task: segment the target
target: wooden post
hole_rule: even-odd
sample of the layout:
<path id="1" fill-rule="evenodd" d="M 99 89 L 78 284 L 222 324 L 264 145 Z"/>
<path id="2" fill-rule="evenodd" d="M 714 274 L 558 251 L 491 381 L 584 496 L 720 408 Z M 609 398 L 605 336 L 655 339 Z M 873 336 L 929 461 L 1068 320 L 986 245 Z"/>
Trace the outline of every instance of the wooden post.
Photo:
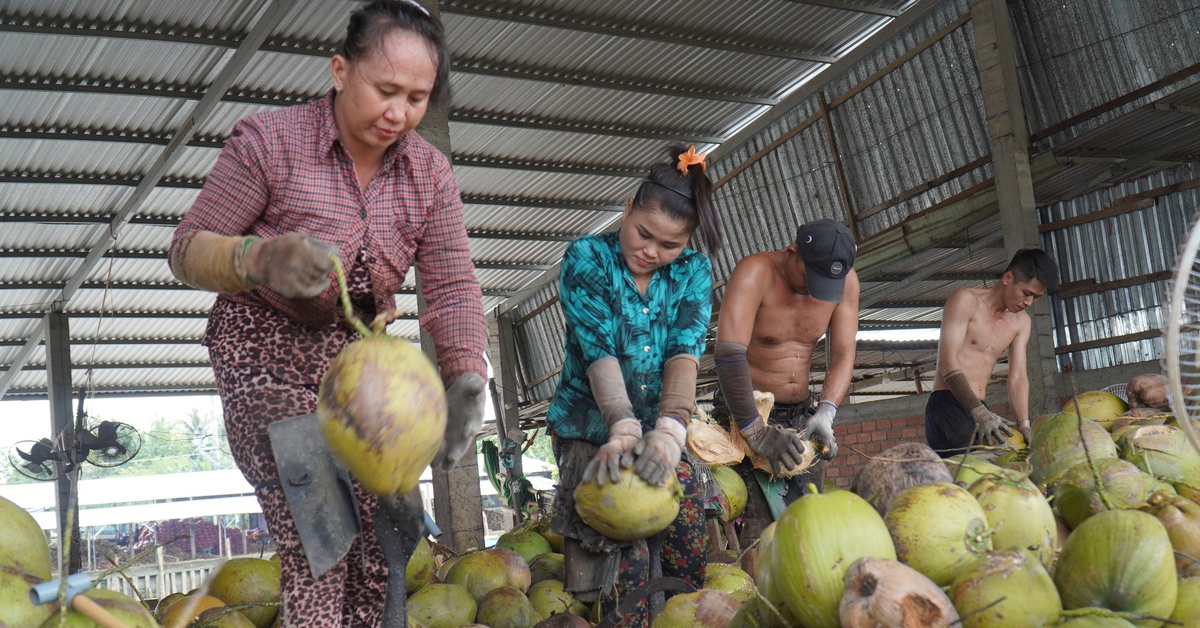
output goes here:
<path id="1" fill-rule="evenodd" d="M 997 197 L 1007 254 L 1010 259 L 1019 249 L 1041 247 L 1029 157 L 1029 134 L 1019 86 L 1008 7 L 1006 0 L 971 0 L 977 62 L 992 151 Z M 1055 405 L 1054 395 L 1057 366 L 1054 354 L 1053 328 L 1047 299 L 1041 299 L 1028 310 L 1033 320 L 1031 339 L 1027 349 L 1027 370 L 1030 387 L 1030 418 L 1034 418 Z"/>

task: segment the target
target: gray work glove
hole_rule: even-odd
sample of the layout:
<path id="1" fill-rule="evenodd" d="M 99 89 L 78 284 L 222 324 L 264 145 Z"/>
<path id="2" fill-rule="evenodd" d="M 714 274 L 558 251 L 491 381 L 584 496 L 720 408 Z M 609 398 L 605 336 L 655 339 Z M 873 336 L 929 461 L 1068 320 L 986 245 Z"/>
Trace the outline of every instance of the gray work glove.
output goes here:
<path id="1" fill-rule="evenodd" d="M 616 483 L 620 481 L 620 468 L 633 465 L 633 450 L 643 436 L 640 421 L 630 418 L 617 421 L 610 429 L 610 436 L 606 444 L 601 446 L 598 452 L 585 469 L 581 482 L 586 483 L 595 478 L 598 484 L 602 486 L 609 482 Z"/>
<path id="2" fill-rule="evenodd" d="M 1018 419 L 1016 425 L 1017 429 L 1025 439 L 1027 447 L 1031 442 L 1031 429 L 1029 419 Z"/>
<path id="3" fill-rule="evenodd" d="M 655 429 L 644 434 L 633 450 L 635 457 L 634 470 L 648 483 L 660 486 L 665 486 L 669 477 L 674 475 L 681 458 L 683 449 L 686 443 L 686 427 L 674 417 L 664 416 L 657 419 Z"/>
<path id="4" fill-rule="evenodd" d="M 1007 438 L 1012 436 L 1012 422 L 989 410 L 984 405 L 978 405 L 969 412 L 976 424 L 975 432 L 979 437 L 978 442 L 985 445 L 1001 446 L 1005 444 Z"/>
<path id="5" fill-rule="evenodd" d="M 819 451 L 820 457 L 825 460 L 832 460 L 837 454 L 838 449 L 831 425 L 838 407 L 830 401 L 821 401 L 815 413 L 807 419 L 805 428 L 800 435 L 802 440 L 814 439 L 823 446 Z"/>
<path id="6" fill-rule="evenodd" d="M 330 274 L 333 270 L 331 255 L 337 253 L 337 247 L 325 245 L 304 233 L 291 233 L 280 237 L 259 239 L 251 243 L 245 254 L 245 263 L 248 276 L 255 283 L 268 285 L 274 291 L 287 298 L 311 298 L 321 293 L 330 283 Z"/>
<path id="7" fill-rule="evenodd" d="M 447 412 L 447 424 L 443 443 L 433 462 L 434 467 L 447 471 L 453 468 L 464 455 L 475 450 L 475 442 L 482 425 L 484 415 L 486 383 L 478 373 L 468 372 L 459 376 L 446 390 Z"/>
<path id="8" fill-rule="evenodd" d="M 803 459 L 804 447 L 800 434 L 793 430 L 770 424 L 760 416 L 748 425 L 739 429 L 742 436 L 753 450 L 764 457 L 776 472 L 798 466 Z"/>

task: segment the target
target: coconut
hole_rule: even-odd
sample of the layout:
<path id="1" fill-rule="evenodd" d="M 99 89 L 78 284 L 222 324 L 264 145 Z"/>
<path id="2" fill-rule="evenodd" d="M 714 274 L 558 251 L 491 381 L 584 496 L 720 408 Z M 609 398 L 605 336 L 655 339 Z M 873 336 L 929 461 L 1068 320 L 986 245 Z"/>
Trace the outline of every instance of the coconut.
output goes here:
<path id="1" fill-rule="evenodd" d="M 1176 604 L 1170 619 L 1180 623 L 1183 628 L 1200 628 L 1200 577 L 1191 577 L 1178 580 L 1178 592 Z"/>
<path id="2" fill-rule="evenodd" d="M 479 603 L 475 621 L 491 628 L 530 628 L 542 619 L 523 592 L 511 586 L 503 586 L 489 592 Z"/>
<path id="3" fill-rule="evenodd" d="M 732 565 L 715 565 L 711 564 L 707 566 L 703 588 L 721 591 L 733 597 L 739 604 L 743 604 L 757 596 L 754 582 L 750 575 L 739 567 Z"/>
<path id="4" fill-rule="evenodd" d="M 731 441 L 745 453 L 754 468 L 774 476 L 787 478 L 795 476 L 804 472 L 815 463 L 817 454 L 811 440 L 805 440 L 802 444 L 801 458 L 794 467 L 783 469 L 775 469 L 765 457 L 749 446 L 734 423 L 730 435 Z M 768 417 L 773 407 L 775 400 L 773 393 L 754 390 L 753 394 L 757 411 L 760 417 Z"/>
<path id="5" fill-rule="evenodd" d="M 1178 573 L 1182 575 L 1188 573 L 1195 565 L 1200 564 L 1200 505 L 1187 499 L 1167 493 L 1155 493 L 1141 509 L 1155 516 L 1164 526 L 1175 552 L 1175 561 Z"/>
<path id="6" fill-rule="evenodd" d="M 495 547 L 511 549 L 518 554 L 528 562 L 532 561 L 537 556 L 551 552 L 549 542 L 538 533 L 532 530 L 512 530 L 503 534 L 497 539 Z"/>
<path id="7" fill-rule="evenodd" d="M 907 489 L 897 497 L 884 519 L 894 542 L 898 559 L 924 574 L 940 586 L 949 585 L 955 577 L 991 548 L 986 516 L 981 506 L 967 490 L 954 484 L 941 482 Z"/>
<path id="8" fill-rule="evenodd" d="M 1066 618 L 1062 623 L 1057 624 L 1056 628 L 1136 628 L 1134 624 L 1120 617 L 1114 616 L 1110 610 L 1099 608 L 1078 609 L 1082 614 Z"/>
<path id="9" fill-rule="evenodd" d="M 1196 478 L 1200 478 L 1200 454 L 1191 445 L 1186 434 L 1180 428 L 1165 426 L 1141 426 L 1124 433 L 1117 444 L 1121 457 L 1143 469 L 1153 476 L 1174 481 Z"/>
<path id="10" fill-rule="evenodd" d="M 1090 517 L 1071 533 L 1061 551 L 1053 577 L 1066 609 L 1098 607 L 1145 616 L 1168 617 L 1174 608 L 1177 595 L 1176 573 L 1171 542 L 1163 525 L 1151 515 L 1136 510 L 1109 510 Z M 1137 622 L 1144 626 L 1160 626 L 1161 622 Z"/>
<path id="11" fill-rule="evenodd" d="M 1117 457 L 1116 447 L 1108 432 L 1096 422 L 1086 418 L 1080 419 L 1077 415 L 1064 412 L 1041 421 L 1033 427 L 1032 444 L 1029 450 L 1028 461 L 1032 468 L 1031 480 L 1040 485 L 1052 486 L 1066 471 L 1086 460 L 1084 442 L 1093 460 Z M 1080 441 L 1080 420 L 1085 440 Z"/>
<path id="12" fill-rule="evenodd" d="M 1194 502 L 1200 503 L 1200 479 L 1192 480 L 1176 481 L 1171 483 L 1177 493 L 1182 497 L 1189 499 Z"/>
<path id="13" fill-rule="evenodd" d="M 533 608 L 540 617 L 547 618 L 555 614 L 568 613 L 578 615 L 587 614 L 588 608 L 585 603 L 576 599 L 571 593 L 565 590 L 563 581 L 554 579 L 548 579 L 532 584 L 528 592 L 527 597 Z"/>
<path id="14" fill-rule="evenodd" d="M 591 624 L 588 620 L 581 616 L 571 614 L 561 613 L 553 615 L 546 619 L 536 624 L 534 628 L 590 628 Z"/>
<path id="15" fill-rule="evenodd" d="M 54 605 L 34 605 L 30 597 L 30 588 L 43 580 L 11 566 L 0 565 L 0 626 L 9 627 L 17 627 L 38 626 L 54 612 Z"/>
<path id="16" fill-rule="evenodd" d="M 429 583 L 434 574 L 434 558 L 432 549 L 426 538 L 422 537 L 406 563 L 405 572 L 406 592 L 410 595 L 421 587 Z"/>
<path id="17" fill-rule="evenodd" d="M 582 483 L 575 490 L 575 509 L 585 523 L 608 538 L 626 541 L 645 539 L 667 528 L 677 517 L 682 493 L 675 474 L 668 474 L 666 486 L 661 487 L 647 483 L 632 468 L 622 467 L 619 481 L 601 486 L 595 482 Z"/>
<path id="18" fill-rule="evenodd" d="M 524 593 L 530 586 L 531 576 L 528 565 L 522 557 L 511 550 L 502 548 L 490 548 L 465 555 L 453 565 L 447 574 L 444 583 L 463 585 L 478 602 L 482 602 L 483 597 L 492 590 L 505 586 L 511 586 Z"/>
<path id="19" fill-rule="evenodd" d="M 249 557 L 228 559 L 210 582 L 209 594 L 221 600 L 227 605 L 259 604 L 259 606 L 241 608 L 238 610 L 259 628 L 268 628 L 278 613 L 281 571 L 280 566 L 268 560 Z"/>
<path id="20" fill-rule="evenodd" d="M 811 492 L 790 504 L 776 523 L 777 528 L 769 547 L 771 553 L 769 587 L 773 588 L 800 624 L 809 628 L 836 628 L 838 624 L 838 605 L 845 591 L 844 576 L 851 563 L 861 557 L 896 558 L 896 553 L 886 525 L 873 506 L 857 494 L 845 490 L 826 494 Z M 768 549 L 760 549 L 760 562 L 763 554 Z"/>
<path id="21" fill-rule="evenodd" d="M 738 473 L 730 467 L 717 465 L 711 467 L 712 476 L 720 487 L 722 492 L 729 504 L 729 511 L 721 518 L 726 521 L 732 521 L 741 516 L 744 511 L 748 497 L 746 484 Z"/>
<path id="22" fill-rule="evenodd" d="M 153 611 L 156 621 L 161 621 L 162 616 L 170 605 L 186 596 L 184 592 L 173 592 L 158 600 Z"/>
<path id="23" fill-rule="evenodd" d="M 851 484 L 851 490 L 864 498 L 883 516 L 888 510 L 895 497 L 906 488 L 938 482 L 951 482 L 951 476 L 942 460 L 928 445 L 921 443 L 901 443 L 886 450 L 877 457 L 870 459 L 863 468 L 858 471 Z"/>
<path id="24" fill-rule="evenodd" d="M 1095 421 L 1103 428 L 1108 429 L 1116 418 L 1126 413 L 1130 407 L 1121 398 L 1109 392 L 1096 390 L 1082 393 L 1068 400 L 1063 409 L 1064 413 L 1076 414 Z"/>
<path id="25" fill-rule="evenodd" d="M 369 492 L 381 495 L 405 494 L 415 487 L 423 470 L 432 462 L 443 442 L 446 425 L 446 403 L 443 384 L 437 370 L 427 357 L 412 342 L 377 333 L 347 345 L 332 361 L 319 386 L 317 415 L 323 436 L 334 454 Z"/>
<path id="26" fill-rule="evenodd" d="M 762 618 L 766 625 L 776 628 L 799 625 L 774 585 L 776 578 L 774 572 L 774 542 L 777 525 L 775 521 L 763 529 L 757 544 L 753 575 L 759 594 L 756 616 Z"/>
<path id="27" fill-rule="evenodd" d="M 959 454 L 942 460 L 952 477 L 952 482 L 964 488 L 968 488 L 981 477 L 988 475 L 1001 475 L 1004 468 L 975 455 Z"/>
<path id="28" fill-rule="evenodd" d="M 408 599 L 406 609 L 407 613 L 421 622 L 428 628 L 457 628 L 475 621 L 477 610 L 477 602 L 464 586 L 454 584 L 429 584 L 419 590 Z"/>
<path id="29" fill-rule="evenodd" d="M 562 554 L 563 550 L 563 536 L 559 533 L 552 530 L 552 517 L 548 515 L 539 518 L 531 525 L 531 529 L 543 536 L 551 547 L 551 551 Z"/>
<path id="30" fill-rule="evenodd" d="M 102 588 L 92 588 L 82 594 L 90 600 L 130 628 L 158 628 L 158 624 L 153 615 L 141 602 L 121 592 Z M 58 624 L 58 616 L 52 616 L 42 624 L 43 628 L 52 628 L 60 625 L 64 628 L 93 628 L 98 625 L 92 620 L 73 608 L 66 613 L 65 624 Z M 227 624 L 235 628 L 251 628 L 253 624 L 238 626 L 234 624 Z M 214 628 L 226 628 L 226 624 L 212 624 Z"/>
<path id="31" fill-rule="evenodd" d="M 995 551 L 1014 550 L 1029 550 L 1048 568 L 1054 560 L 1057 535 L 1057 527 L 1053 510 L 1042 494 L 1029 479 L 1006 469 L 1003 474 L 979 478 L 968 490 L 982 507 L 991 531 L 992 546 Z"/>
<path id="32" fill-rule="evenodd" d="M 210 595 L 201 595 L 197 593 L 188 595 L 169 606 L 163 614 L 160 623 L 164 626 L 185 626 L 197 618 L 202 612 L 211 608 L 221 608 L 227 605 L 222 600 Z"/>
<path id="33" fill-rule="evenodd" d="M 540 555 L 533 560 L 529 565 L 531 576 L 531 585 L 541 581 L 550 579 L 561 580 L 565 580 L 564 555 L 557 553 L 546 553 Z"/>
<path id="34" fill-rule="evenodd" d="M 1130 409 L 1147 408 L 1166 413 L 1172 412 L 1169 395 L 1169 381 L 1165 375 L 1154 373 L 1136 376 L 1130 380 L 1126 387 L 1126 395 Z"/>
<path id="35" fill-rule="evenodd" d="M 963 628 L 1004 628 L 1009 626 L 1038 627 L 1054 625 L 1062 610 L 1062 603 L 1053 581 L 1042 561 L 1032 553 L 1019 550 L 991 552 L 978 560 L 956 578 L 951 586 L 950 595 L 956 608 L 963 614 Z"/>
<path id="36" fill-rule="evenodd" d="M 708 589 L 702 589 L 696 592 L 676 595 L 667 601 L 662 611 L 651 623 L 651 628 L 726 628 L 741 605 L 725 592 Z"/>
<path id="37" fill-rule="evenodd" d="M 1054 499 L 1055 508 L 1073 530 L 1087 518 L 1108 508 L 1097 491 L 1091 464 L 1085 461 L 1077 465 L 1064 474 L 1054 488 Z M 1148 478 L 1133 465 L 1123 460 L 1112 458 L 1094 460 L 1094 465 L 1102 480 L 1105 494 L 1114 508 L 1134 508 L 1149 496 Z"/>
<path id="38" fill-rule="evenodd" d="M 33 517 L 23 508 L 10 500 L 0 497 L 0 530 L 4 531 L 3 540 L 0 544 L 0 566 L 7 566 L 31 575 L 41 580 L 49 579 L 51 572 L 51 556 L 44 533 Z"/>
<path id="39" fill-rule="evenodd" d="M 435 578 L 440 582 L 445 582 L 446 577 L 453 565 L 467 554 L 446 557 L 436 569 L 435 574 Z"/>
<path id="40" fill-rule="evenodd" d="M 845 592 L 839 604 L 839 618 L 843 628 L 873 628 L 877 626 L 916 627 L 943 627 L 959 620 L 959 616 L 951 601 L 941 589 L 925 576 L 904 564 L 894 560 L 865 557 L 854 561 L 844 576 Z"/>
<path id="41" fill-rule="evenodd" d="M 254 628 L 255 624 L 240 612 L 228 607 L 211 608 L 201 612 L 196 621 L 206 628 Z M 80 624 L 80 628 L 84 626 L 91 628 L 92 624 Z M 52 628 L 48 624 L 45 628 Z"/>
<path id="42" fill-rule="evenodd" d="M 731 619 L 728 628 L 761 628 L 770 625 L 762 615 L 760 605 L 760 600 L 757 598 L 751 600 L 740 607 Z"/>
<path id="43" fill-rule="evenodd" d="M 733 442 L 730 434 L 719 426 L 709 421 L 693 418 L 689 422 L 686 434 L 686 445 L 689 452 L 703 463 L 714 466 L 721 465 L 734 465 L 740 463 L 745 457 L 745 452 Z"/>

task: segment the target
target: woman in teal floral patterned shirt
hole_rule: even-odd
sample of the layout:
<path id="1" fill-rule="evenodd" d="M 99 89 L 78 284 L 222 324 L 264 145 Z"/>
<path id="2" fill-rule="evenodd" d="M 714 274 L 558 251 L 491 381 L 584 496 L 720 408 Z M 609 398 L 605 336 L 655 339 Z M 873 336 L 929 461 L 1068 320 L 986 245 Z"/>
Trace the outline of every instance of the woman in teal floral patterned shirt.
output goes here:
<path id="1" fill-rule="evenodd" d="M 686 424 L 693 410 L 698 362 L 704 348 L 712 307 L 712 266 L 705 254 L 685 247 L 693 232 L 699 229 L 710 252 L 720 248 L 721 232 L 703 159 L 693 149 L 671 148 L 671 160 L 654 165 L 634 196 L 627 201 L 619 231 L 580 238 L 568 248 L 561 266 L 560 297 L 567 326 L 561 381 L 546 415 L 560 469 L 554 523 L 565 538 L 567 589 L 586 602 L 603 597 L 607 613 L 615 600 L 646 584 L 651 576 L 651 562 L 661 562 L 661 575 L 685 579 L 699 588 L 703 583 L 706 559 L 701 488 L 684 456 Z M 631 467 L 648 482 L 664 485 L 670 475 L 677 475 L 685 494 L 677 520 L 657 539 L 629 543 L 606 538 L 580 521 L 574 510 L 572 495 L 579 483 L 617 481 L 621 467 Z M 644 603 L 620 625 L 644 626 L 649 623 Z M 651 551 L 661 543 L 661 553 Z"/>

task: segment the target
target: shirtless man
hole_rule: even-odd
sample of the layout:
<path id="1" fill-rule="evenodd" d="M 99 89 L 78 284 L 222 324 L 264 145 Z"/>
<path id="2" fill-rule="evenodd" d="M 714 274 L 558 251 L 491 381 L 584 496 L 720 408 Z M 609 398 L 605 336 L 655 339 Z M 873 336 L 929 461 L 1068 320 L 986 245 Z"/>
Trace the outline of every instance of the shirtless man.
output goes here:
<path id="1" fill-rule="evenodd" d="M 1010 407 L 1017 418 L 1015 427 L 1029 440 L 1029 384 L 1026 369 L 1026 348 L 1031 332 L 1031 318 L 1025 311 L 1034 301 L 1059 285 L 1058 267 L 1051 257 L 1041 249 L 1024 249 L 1015 254 L 999 282 L 988 288 L 965 288 L 955 291 L 945 305 L 938 348 L 938 359 L 934 388 L 925 410 L 926 439 L 930 447 L 944 457 L 966 452 L 976 434 L 975 444 L 998 445 L 1011 435 L 1013 423 L 988 409 L 983 402 L 986 386 L 1002 353 L 1008 350 L 1009 368 L 1007 383 Z"/>
<path id="2" fill-rule="evenodd" d="M 716 366 L 720 387 L 715 413 L 719 421 L 735 421 L 748 444 L 777 468 L 794 466 L 800 459 L 804 440 L 812 438 L 818 441 L 822 459 L 809 471 L 789 480 L 785 503 L 797 500 L 810 482 L 822 488 L 825 462 L 837 455 L 837 444 L 831 427 L 838 406 L 848 392 L 853 369 L 858 318 L 859 282 L 853 267 L 857 249 L 849 229 L 837 221 L 822 219 L 803 224 L 798 230 L 796 243 L 782 250 L 752 254 L 739 262 L 728 280 L 721 308 L 715 353 Z M 817 342 L 827 333 L 828 368 L 817 404 L 810 390 L 810 369 Z M 770 520 L 770 513 L 750 511 L 766 507 L 747 463 L 739 469 L 751 490 L 746 514 Z M 753 390 L 774 393 L 776 403 L 769 417 L 760 417 L 753 402 Z"/>

